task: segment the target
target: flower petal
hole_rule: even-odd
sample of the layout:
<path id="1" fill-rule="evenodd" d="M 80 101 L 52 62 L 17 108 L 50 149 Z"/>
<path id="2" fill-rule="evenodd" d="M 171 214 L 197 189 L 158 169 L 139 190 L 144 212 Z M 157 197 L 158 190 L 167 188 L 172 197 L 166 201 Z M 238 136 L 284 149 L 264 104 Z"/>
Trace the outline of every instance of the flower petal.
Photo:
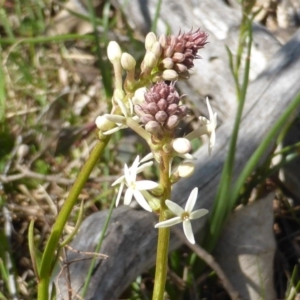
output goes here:
<path id="1" fill-rule="evenodd" d="M 123 125 L 121 126 L 117 126 L 112 129 L 102 133 L 105 135 L 110 135 L 122 129 L 127 128 L 127 126 Z"/>
<path id="2" fill-rule="evenodd" d="M 169 227 L 177 224 L 182 222 L 182 221 L 181 217 L 177 216 L 179 217 L 176 217 L 169 219 L 165 221 L 160 222 L 155 225 L 155 228 L 160 228 Z"/>
<path id="3" fill-rule="evenodd" d="M 114 100 L 116 101 L 118 105 L 121 110 L 122 114 L 127 118 L 128 117 L 127 110 L 127 109 L 123 101 L 116 97 Z"/>
<path id="4" fill-rule="evenodd" d="M 129 205 L 132 199 L 133 194 L 133 190 L 130 186 L 126 191 L 124 198 L 124 203 L 125 205 Z"/>
<path id="5" fill-rule="evenodd" d="M 159 184 L 153 181 L 147 180 L 140 180 L 142 181 L 137 181 L 135 184 L 137 190 L 148 190 L 156 188 L 158 185 Z"/>
<path id="6" fill-rule="evenodd" d="M 142 208 L 143 208 L 147 211 L 152 212 L 152 208 L 151 208 L 146 200 L 140 191 L 136 190 L 135 191 L 134 189 L 133 194 L 136 200 Z"/>
<path id="7" fill-rule="evenodd" d="M 190 213 L 190 217 L 188 218 L 192 219 L 195 219 L 200 218 L 207 214 L 209 211 L 206 209 L 199 209 Z"/>
<path id="8" fill-rule="evenodd" d="M 168 200 L 165 201 L 167 202 L 165 202 L 167 206 L 173 213 L 181 218 L 181 216 L 184 212 L 183 208 L 182 208 L 176 203 L 172 201 Z"/>
<path id="9" fill-rule="evenodd" d="M 206 97 L 206 102 L 209 114 L 209 115 L 210 122 L 213 122 L 214 118 L 214 114 L 210 105 L 209 99 L 210 98 Z"/>
<path id="10" fill-rule="evenodd" d="M 114 186 L 121 183 L 125 181 L 125 176 L 123 175 L 121 176 L 114 181 L 111 185 L 112 186 Z"/>
<path id="11" fill-rule="evenodd" d="M 198 189 L 196 186 L 191 192 L 188 199 L 185 207 L 185 211 L 189 213 L 191 213 L 197 200 L 198 190 Z"/>
<path id="12" fill-rule="evenodd" d="M 184 233 L 186 237 L 191 244 L 195 244 L 195 241 L 192 229 L 191 222 L 188 220 L 184 220 L 183 223 L 183 227 Z"/>
<path id="13" fill-rule="evenodd" d="M 139 154 L 135 159 L 131 167 L 130 168 L 130 174 L 131 182 L 135 182 L 137 173 L 137 169 L 139 164 Z"/>
<path id="14" fill-rule="evenodd" d="M 150 162 L 147 162 L 141 165 L 137 168 L 137 173 L 141 173 L 143 171 L 148 167 L 152 166 L 153 165 L 153 161 L 148 161 Z"/>
<path id="15" fill-rule="evenodd" d="M 116 206 L 118 206 L 122 192 L 124 187 L 124 183 L 122 182 L 119 188 L 118 194 L 117 197 L 115 205 L 116 203 Z"/>
<path id="16" fill-rule="evenodd" d="M 124 172 L 125 180 L 128 185 L 130 185 L 132 181 L 131 180 L 131 174 L 130 170 L 127 165 L 128 164 L 124 164 Z"/>
<path id="17" fill-rule="evenodd" d="M 152 152 L 151 152 L 145 156 L 140 162 L 144 162 L 150 160 L 154 158 L 154 156 Z"/>

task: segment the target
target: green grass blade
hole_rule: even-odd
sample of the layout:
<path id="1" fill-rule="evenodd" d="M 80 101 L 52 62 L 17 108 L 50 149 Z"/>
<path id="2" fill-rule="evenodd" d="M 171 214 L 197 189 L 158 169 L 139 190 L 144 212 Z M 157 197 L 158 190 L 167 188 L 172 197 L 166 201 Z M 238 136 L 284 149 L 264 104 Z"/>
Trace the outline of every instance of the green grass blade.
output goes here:
<path id="1" fill-rule="evenodd" d="M 98 66 L 100 70 L 102 76 L 102 80 L 105 92 L 106 98 L 110 98 L 113 94 L 112 83 L 111 68 L 109 64 L 109 67 L 107 61 L 104 61 L 103 57 L 102 50 L 100 47 L 100 41 L 97 28 L 97 24 L 95 12 L 93 6 L 92 0 L 88 0 L 88 6 L 90 15 L 90 19 L 93 25 L 94 31 L 94 37 L 96 45 L 96 51 L 98 59 Z"/>
<path id="2" fill-rule="evenodd" d="M 42 255 L 40 251 L 35 247 L 34 240 L 34 220 L 31 220 L 28 230 L 28 242 L 29 250 L 34 271 L 37 279 L 39 279 L 39 272 Z"/>
<path id="3" fill-rule="evenodd" d="M 233 188 L 231 199 L 231 207 L 233 206 L 238 197 L 240 191 L 244 183 L 248 177 L 254 170 L 258 163 L 260 159 L 264 154 L 267 149 L 274 139 L 278 134 L 286 122 L 287 122 L 291 115 L 300 104 L 300 94 L 298 94 L 292 102 L 284 112 L 275 124 L 271 130 L 266 137 L 259 146 L 248 161 L 241 173 L 235 184 Z"/>
<path id="4" fill-rule="evenodd" d="M 0 56 L 0 123 L 3 123 L 5 119 L 5 113 L 6 101 L 5 84 L 5 78 L 2 63 L 1 54 Z"/>
<path id="5" fill-rule="evenodd" d="M 156 33 L 157 29 L 158 18 L 159 18 L 161 8 L 162 0 L 158 0 L 156 7 L 154 18 L 151 25 L 151 31 L 155 33 Z"/>
<path id="6" fill-rule="evenodd" d="M 113 201 L 111 203 L 109 208 L 107 217 L 106 218 L 105 223 L 101 232 L 101 234 L 98 243 L 94 252 L 97 253 L 100 251 L 102 244 L 103 241 L 109 224 L 114 207 L 115 207 L 116 197 L 115 197 Z M 83 288 L 81 294 L 84 299 L 85 296 L 91 279 L 92 273 L 93 273 L 96 261 L 99 258 L 93 257 L 91 264 L 89 268 Z"/>

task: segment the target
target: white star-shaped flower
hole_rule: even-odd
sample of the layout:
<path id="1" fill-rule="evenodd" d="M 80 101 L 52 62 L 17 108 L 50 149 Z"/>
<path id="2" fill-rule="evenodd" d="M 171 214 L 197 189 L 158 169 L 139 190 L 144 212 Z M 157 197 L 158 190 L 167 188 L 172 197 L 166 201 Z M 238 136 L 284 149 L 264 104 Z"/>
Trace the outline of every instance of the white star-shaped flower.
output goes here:
<path id="1" fill-rule="evenodd" d="M 126 121 L 127 118 L 131 118 L 136 122 L 138 123 L 140 119 L 139 117 L 135 115 L 133 117 L 133 105 L 131 100 L 129 98 L 128 103 L 129 108 L 127 108 L 123 101 L 117 98 L 114 99 L 121 111 L 122 115 L 108 114 L 106 114 L 102 117 L 104 118 L 108 121 L 112 123 L 115 123 L 117 126 L 109 130 L 104 131 L 103 134 L 106 135 L 110 135 L 122 129 L 128 128 L 128 124 L 127 126 Z M 98 125 L 96 121 L 97 128 L 102 129 Z M 100 125 L 100 120 L 98 122 Z"/>
<path id="2" fill-rule="evenodd" d="M 145 168 L 153 164 L 153 162 L 148 162 L 138 166 L 140 162 L 138 155 L 130 168 L 125 163 L 124 170 L 124 175 L 117 179 L 112 185 L 120 184 L 119 192 L 118 193 L 116 203 L 116 207 L 119 203 L 120 199 L 125 184 L 127 187 L 124 198 L 124 204 L 129 205 L 131 201 L 133 196 L 140 205 L 146 210 L 151 212 L 152 210 L 148 203 L 140 191 L 153 189 L 159 185 L 154 181 L 146 180 L 136 181 L 136 177 L 138 173 L 142 172 Z"/>
<path id="3" fill-rule="evenodd" d="M 196 202 L 198 193 L 198 188 L 194 188 L 191 192 L 188 199 L 186 204 L 185 209 L 181 208 L 179 205 L 172 201 L 166 199 L 166 204 L 170 211 L 176 215 L 176 217 L 160 222 L 155 225 L 155 228 L 159 228 L 168 227 L 175 225 L 182 222 L 183 226 L 184 233 L 186 237 L 190 243 L 195 244 L 195 241 L 193 233 L 191 224 L 191 220 L 195 219 L 200 218 L 208 213 L 208 210 L 204 209 L 200 209 L 192 211 Z"/>
<path id="4" fill-rule="evenodd" d="M 187 138 L 185 139 L 192 140 L 204 134 L 208 134 L 209 138 L 208 148 L 209 152 L 210 155 L 212 150 L 212 149 L 215 144 L 216 136 L 215 130 L 217 126 L 217 113 L 213 113 L 212 109 L 209 102 L 208 98 L 206 98 L 206 102 L 208 110 L 209 115 L 209 119 L 206 118 L 201 116 L 199 119 L 201 123 L 201 126 L 184 137 Z"/>
<path id="5" fill-rule="evenodd" d="M 205 126 L 206 126 L 207 133 L 209 136 L 209 154 L 211 154 L 211 151 L 213 147 L 215 144 L 216 137 L 215 130 L 217 126 L 217 113 L 213 113 L 212 109 L 209 102 L 208 98 L 206 98 L 207 107 L 208 107 L 209 116 L 209 120 L 204 117 L 199 117 L 200 122 Z"/>

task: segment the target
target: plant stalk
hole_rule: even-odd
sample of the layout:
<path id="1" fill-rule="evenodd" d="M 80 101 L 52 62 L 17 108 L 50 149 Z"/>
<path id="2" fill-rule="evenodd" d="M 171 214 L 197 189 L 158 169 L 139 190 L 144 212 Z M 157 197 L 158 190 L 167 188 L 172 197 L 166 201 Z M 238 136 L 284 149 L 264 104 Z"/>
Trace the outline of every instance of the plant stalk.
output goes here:
<path id="1" fill-rule="evenodd" d="M 56 221 L 53 226 L 48 240 L 44 251 L 39 271 L 38 292 L 38 300 L 48 300 L 49 298 L 48 292 L 49 288 L 50 279 L 53 268 L 55 264 L 56 252 L 58 248 L 59 240 L 61 236 L 66 223 L 82 189 L 94 167 L 98 161 L 102 154 L 107 144 L 110 139 L 110 136 L 105 136 L 95 146 L 73 185 L 65 202 L 57 217 Z"/>
<path id="2" fill-rule="evenodd" d="M 170 234 L 170 228 L 159 228 L 158 235 L 157 249 L 156 264 L 155 276 L 153 296 L 152 299 L 155 300 L 164 300 L 165 284 L 167 275 L 168 263 L 169 242 Z M 160 155 L 161 159 L 160 166 L 160 183 L 164 189 L 164 193 L 161 199 L 160 209 L 160 213 L 159 222 L 163 221 L 167 219 L 165 212 L 167 208 L 165 204 L 165 200 L 170 199 L 171 193 L 171 184 L 169 176 L 169 172 L 170 158 L 168 154 L 163 151 L 161 151 Z"/>

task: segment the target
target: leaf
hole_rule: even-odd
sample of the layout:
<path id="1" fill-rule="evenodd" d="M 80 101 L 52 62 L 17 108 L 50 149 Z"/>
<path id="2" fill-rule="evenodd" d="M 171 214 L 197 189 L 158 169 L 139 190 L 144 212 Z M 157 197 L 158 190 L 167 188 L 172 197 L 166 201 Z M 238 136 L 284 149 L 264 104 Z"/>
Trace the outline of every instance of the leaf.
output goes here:
<path id="1" fill-rule="evenodd" d="M 34 271 L 37 278 L 38 279 L 40 278 L 39 274 L 42 255 L 42 253 L 35 247 L 34 240 L 34 220 L 31 220 L 28 231 L 28 241 L 30 254 L 33 266 Z"/>

